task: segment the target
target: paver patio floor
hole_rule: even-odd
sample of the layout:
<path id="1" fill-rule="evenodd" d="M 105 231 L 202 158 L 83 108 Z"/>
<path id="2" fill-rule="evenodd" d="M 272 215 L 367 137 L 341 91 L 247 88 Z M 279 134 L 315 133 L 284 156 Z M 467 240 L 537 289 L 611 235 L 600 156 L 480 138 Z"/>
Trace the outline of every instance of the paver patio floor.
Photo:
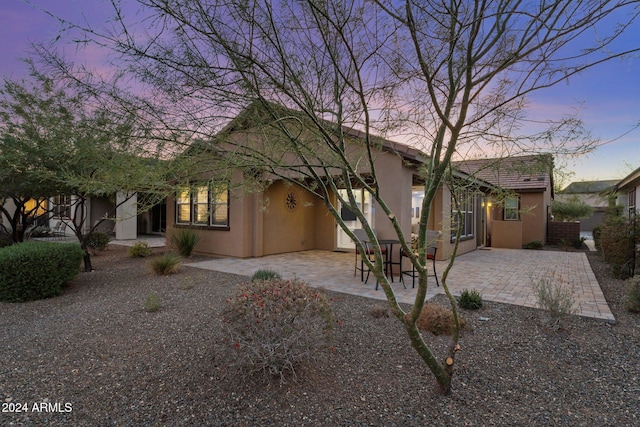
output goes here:
<path id="1" fill-rule="evenodd" d="M 580 315 L 599 319 L 614 323 L 614 319 L 585 254 L 578 252 L 541 251 L 491 248 L 468 253 L 457 257 L 447 280 L 449 288 L 454 295 L 458 295 L 465 289 L 480 291 L 484 300 L 536 307 L 536 298 L 533 286 L 540 278 L 547 277 L 572 287 Z M 277 271 L 285 278 L 298 278 L 316 287 L 322 287 L 329 290 L 383 300 L 385 296 L 382 290 L 375 290 L 375 277 L 371 277 L 367 284 L 360 281 L 360 275 L 354 276 L 354 253 L 313 250 L 308 251 L 245 259 L 223 258 L 188 264 L 193 267 L 249 276 L 259 269 L 267 268 Z M 406 290 L 396 277 L 392 286 L 400 302 L 412 304 L 416 290 L 411 288 L 411 278 L 405 277 Z M 427 298 L 442 292 L 442 287 L 437 287 L 431 277 Z M 436 268 L 440 279 L 446 266 L 446 261 L 437 261 Z"/>

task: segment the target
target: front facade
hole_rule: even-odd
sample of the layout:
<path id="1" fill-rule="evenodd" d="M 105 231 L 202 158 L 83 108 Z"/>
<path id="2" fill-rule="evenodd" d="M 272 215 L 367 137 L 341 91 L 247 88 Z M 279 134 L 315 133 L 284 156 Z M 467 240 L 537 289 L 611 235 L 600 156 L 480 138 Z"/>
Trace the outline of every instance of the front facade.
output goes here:
<path id="1" fill-rule="evenodd" d="M 486 200 L 487 232 L 487 247 L 520 249 L 526 245 L 536 241 L 546 245 L 547 235 L 547 225 L 549 220 L 551 203 L 554 197 L 552 176 L 553 160 L 550 155 L 539 155 L 517 156 L 501 159 L 480 159 L 457 162 L 454 167 L 494 185 L 497 190 Z"/>

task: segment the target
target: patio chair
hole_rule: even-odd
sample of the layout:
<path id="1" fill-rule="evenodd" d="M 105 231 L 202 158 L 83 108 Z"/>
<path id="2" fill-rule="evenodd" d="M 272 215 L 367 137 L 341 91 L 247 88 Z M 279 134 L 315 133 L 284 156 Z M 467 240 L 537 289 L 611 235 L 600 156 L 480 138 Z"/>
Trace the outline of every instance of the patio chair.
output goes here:
<path id="1" fill-rule="evenodd" d="M 66 230 L 67 226 L 65 222 L 61 221 L 59 221 L 54 227 L 51 231 L 51 235 L 56 239 L 60 239 L 61 240 L 65 238 L 66 236 Z"/>
<path id="2" fill-rule="evenodd" d="M 441 232 L 437 231 L 427 230 L 426 239 L 427 242 L 426 255 L 427 260 L 431 260 L 432 264 L 433 274 L 428 274 L 428 276 L 433 276 L 435 279 L 437 287 L 439 283 L 436 270 L 436 257 L 438 241 L 441 236 Z M 401 248 L 400 253 L 401 279 L 404 284 L 404 276 L 406 275 L 412 277 L 412 288 L 415 288 L 415 280 L 418 274 L 412 262 L 411 265 L 411 270 L 402 270 L 403 258 L 407 256 L 403 248 Z"/>
<path id="3" fill-rule="evenodd" d="M 365 281 L 365 283 L 368 279 L 370 272 L 370 270 L 365 266 L 363 257 L 365 256 L 370 257 L 375 253 L 369 242 L 369 237 L 364 229 L 354 229 L 353 232 L 356 237 L 362 244 L 365 250 L 365 254 L 361 254 L 356 244 L 355 259 L 354 277 L 356 276 L 358 269 L 361 273 L 361 281 Z M 381 251 L 384 256 L 386 253 L 386 249 L 383 247 L 381 247 Z M 364 272 L 365 268 L 367 271 L 367 275 L 366 281 L 364 276 Z M 377 291 L 377 284 L 376 289 Z"/>

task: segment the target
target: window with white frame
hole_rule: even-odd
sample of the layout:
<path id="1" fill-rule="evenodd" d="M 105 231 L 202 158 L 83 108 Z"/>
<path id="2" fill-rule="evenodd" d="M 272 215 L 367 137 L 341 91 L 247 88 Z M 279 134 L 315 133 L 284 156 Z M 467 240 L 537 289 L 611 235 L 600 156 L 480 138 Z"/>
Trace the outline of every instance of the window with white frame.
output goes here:
<path id="1" fill-rule="evenodd" d="M 71 213 L 72 201 L 70 195 L 64 195 L 63 194 L 54 196 L 53 201 L 53 218 L 71 218 Z"/>
<path id="2" fill-rule="evenodd" d="M 228 207 L 229 209 L 228 185 L 219 183 L 214 185 L 208 184 L 194 184 L 180 188 L 176 197 L 176 224 L 217 227 L 228 227 Z"/>
<path id="3" fill-rule="evenodd" d="M 628 192 L 628 207 L 630 212 L 635 212 L 637 208 L 636 201 L 636 190 L 634 189 Z"/>
<path id="4" fill-rule="evenodd" d="M 519 220 L 519 196 L 507 196 L 504 203 L 503 218 L 506 221 L 515 221 Z"/>
<path id="5" fill-rule="evenodd" d="M 457 189 L 452 196 L 451 206 L 452 230 L 451 238 L 453 241 L 456 237 L 459 224 L 460 226 L 460 238 L 465 239 L 472 238 L 475 233 L 475 203 L 476 197 L 474 193 L 471 189 Z"/>

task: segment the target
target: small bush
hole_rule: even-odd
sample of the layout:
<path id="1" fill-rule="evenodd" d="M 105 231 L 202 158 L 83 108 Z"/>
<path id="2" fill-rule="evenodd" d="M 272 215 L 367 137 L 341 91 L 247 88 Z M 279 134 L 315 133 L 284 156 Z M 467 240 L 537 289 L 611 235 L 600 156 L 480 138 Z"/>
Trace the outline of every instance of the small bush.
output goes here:
<path id="1" fill-rule="evenodd" d="M 419 329 L 433 333 L 435 335 L 449 335 L 453 333 L 455 326 L 453 312 L 449 309 L 444 308 L 434 303 L 426 303 L 417 321 L 417 325 Z M 462 329 L 466 326 L 466 322 L 463 318 L 459 316 L 460 329 Z"/>
<path id="2" fill-rule="evenodd" d="M 152 249 L 149 247 L 147 242 L 136 242 L 133 246 L 129 247 L 128 252 L 131 257 L 136 258 L 140 258 L 149 256 L 153 253 Z"/>
<path id="3" fill-rule="evenodd" d="M 544 246 L 542 242 L 537 240 L 535 240 L 523 245 L 523 249 L 541 250 Z"/>
<path id="4" fill-rule="evenodd" d="M 34 300 L 55 296 L 62 293 L 62 286 L 74 279 L 80 271 L 80 267 L 84 252 L 78 244 L 71 244 L 31 241 L 10 246 L 0 250 L 0 301 L 15 302 Z"/>
<path id="5" fill-rule="evenodd" d="M 178 272 L 180 267 L 181 257 L 177 255 L 170 252 L 168 252 L 151 260 L 150 264 L 152 269 L 156 274 L 161 275 L 169 275 Z"/>
<path id="6" fill-rule="evenodd" d="M 626 295 L 626 307 L 628 311 L 636 313 L 640 313 L 640 276 L 636 276 L 628 280 L 628 283 Z"/>
<path id="7" fill-rule="evenodd" d="M 380 304 L 375 304 L 372 308 L 369 313 L 372 317 L 377 318 L 386 318 L 390 317 L 389 312 L 387 307 Z"/>
<path id="8" fill-rule="evenodd" d="M 272 270 L 266 269 L 260 269 L 255 272 L 252 277 L 251 281 L 264 280 L 277 279 L 281 279 L 281 275 L 278 273 Z"/>
<path id="9" fill-rule="evenodd" d="M 251 373 L 261 372 L 269 376 L 279 377 L 283 382 L 287 373 L 296 374 L 295 369 L 298 364 L 318 358 L 330 343 L 333 321 L 332 312 L 327 297 L 320 291 L 312 288 L 302 282 L 278 279 L 260 280 L 240 285 L 234 296 L 227 301 L 222 313 L 222 320 L 229 334 L 230 341 L 233 346 L 237 365 Z"/>
<path id="10" fill-rule="evenodd" d="M 608 216 L 601 226 L 599 234 L 599 241 L 600 251 L 605 262 L 610 265 L 614 277 L 619 278 L 625 278 L 628 273 L 628 268 L 633 258 L 634 244 L 633 227 L 626 218 L 620 217 Z"/>
<path id="11" fill-rule="evenodd" d="M 88 247 L 94 250 L 104 250 L 107 246 L 111 239 L 111 238 L 108 234 L 100 232 L 94 232 L 89 234 L 86 238 L 86 243 Z"/>
<path id="12" fill-rule="evenodd" d="M 160 300 L 157 294 L 153 291 L 151 291 L 147 297 L 144 304 L 144 308 L 146 312 L 156 312 L 160 310 L 161 306 Z"/>
<path id="13" fill-rule="evenodd" d="M 534 286 L 538 306 L 549 313 L 553 321 L 553 326 L 558 327 L 562 318 L 578 312 L 578 308 L 575 305 L 575 301 L 572 288 L 559 282 L 554 272 L 550 277 L 541 278 Z"/>
<path id="14" fill-rule="evenodd" d="M 176 247 L 179 255 L 186 258 L 190 256 L 195 247 L 200 240 L 200 235 L 196 232 L 190 229 L 181 229 L 171 234 L 171 242 L 174 247 Z"/>
<path id="15" fill-rule="evenodd" d="M 10 236 L 5 233 L 0 232 L 0 248 L 8 247 L 9 246 L 13 244 L 13 241 L 12 241 Z"/>
<path id="16" fill-rule="evenodd" d="M 468 291 L 467 289 L 464 289 L 459 298 L 458 303 L 461 308 L 467 309 L 471 309 L 473 310 L 482 308 L 483 303 L 481 295 L 477 290 Z"/>

